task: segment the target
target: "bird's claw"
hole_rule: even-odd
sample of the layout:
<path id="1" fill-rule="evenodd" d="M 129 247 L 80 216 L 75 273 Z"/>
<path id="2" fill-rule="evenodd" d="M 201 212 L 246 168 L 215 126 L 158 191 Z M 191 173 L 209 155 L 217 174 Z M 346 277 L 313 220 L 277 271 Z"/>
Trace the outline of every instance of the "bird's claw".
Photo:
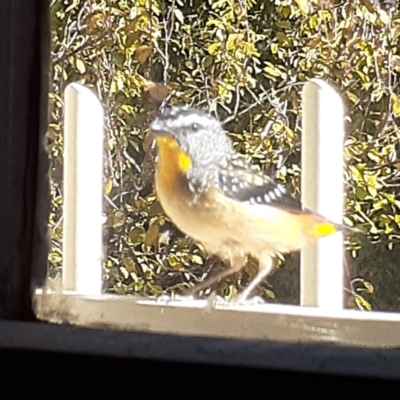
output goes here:
<path id="1" fill-rule="evenodd" d="M 259 296 L 255 296 L 251 298 L 244 297 L 240 295 L 239 295 L 233 299 L 232 302 L 233 304 L 238 305 L 256 305 L 265 304 L 265 300 L 261 297 Z"/>

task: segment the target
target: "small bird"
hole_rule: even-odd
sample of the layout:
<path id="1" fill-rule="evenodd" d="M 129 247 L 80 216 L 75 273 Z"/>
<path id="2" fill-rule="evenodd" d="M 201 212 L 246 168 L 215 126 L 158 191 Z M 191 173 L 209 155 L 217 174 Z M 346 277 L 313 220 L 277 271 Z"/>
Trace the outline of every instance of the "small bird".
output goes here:
<path id="1" fill-rule="evenodd" d="M 240 303 L 245 302 L 252 291 L 270 272 L 273 267 L 276 255 L 299 250 L 308 243 L 347 228 L 334 223 L 319 215 L 304 208 L 299 200 L 295 199 L 283 186 L 279 185 L 248 162 L 240 153 L 236 152 L 220 121 L 207 113 L 187 106 L 176 106 L 164 110 L 150 125 L 150 136 L 155 139 L 158 150 L 155 183 L 156 194 L 166 214 L 181 231 L 202 244 L 208 253 L 216 255 L 230 262 L 229 268 L 197 285 L 194 289 L 195 292 L 211 286 L 216 282 L 229 275 L 239 271 L 245 264 L 249 253 L 259 259 L 259 272 L 246 288 L 234 299 Z"/>

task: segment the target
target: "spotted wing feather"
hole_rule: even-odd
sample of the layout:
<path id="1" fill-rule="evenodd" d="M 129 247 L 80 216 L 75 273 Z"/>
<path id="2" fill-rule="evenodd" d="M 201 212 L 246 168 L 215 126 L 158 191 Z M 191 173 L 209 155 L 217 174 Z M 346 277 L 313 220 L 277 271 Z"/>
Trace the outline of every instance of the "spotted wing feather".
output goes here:
<path id="1" fill-rule="evenodd" d="M 263 204 L 273 206 L 278 206 L 283 209 L 293 212 L 309 212 L 303 208 L 301 202 L 288 193 L 285 188 L 279 185 L 270 178 L 266 176 L 256 169 L 249 169 L 241 159 L 232 160 L 219 172 L 218 183 L 219 187 L 224 193 L 228 197 L 241 202 L 248 202 L 251 204 Z"/>

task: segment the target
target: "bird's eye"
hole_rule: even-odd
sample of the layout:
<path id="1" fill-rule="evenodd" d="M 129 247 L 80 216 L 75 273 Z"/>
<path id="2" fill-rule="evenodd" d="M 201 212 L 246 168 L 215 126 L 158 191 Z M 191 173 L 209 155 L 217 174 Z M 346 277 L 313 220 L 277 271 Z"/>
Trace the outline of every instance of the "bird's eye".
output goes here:
<path id="1" fill-rule="evenodd" d="M 192 130 L 195 131 L 195 132 L 199 130 L 199 125 L 197 123 L 193 123 L 191 127 Z"/>

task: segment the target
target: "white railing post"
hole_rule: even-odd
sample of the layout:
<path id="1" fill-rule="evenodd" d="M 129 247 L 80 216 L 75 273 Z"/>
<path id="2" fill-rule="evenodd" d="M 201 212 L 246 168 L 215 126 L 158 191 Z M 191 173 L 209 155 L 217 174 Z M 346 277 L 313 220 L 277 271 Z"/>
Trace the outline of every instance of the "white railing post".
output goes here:
<path id="1" fill-rule="evenodd" d="M 99 100 L 91 90 L 77 83 L 73 83 L 68 85 L 65 91 L 64 154 L 64 197 L 63 202 L 64 212 L 63 235 L 63 267 L 62 274 L 63 290 L 89 295 L 97 295 L 102 293 L 102 208 L 103 186 L 103 109 Z"/>
<path id="2" fill-rule="evenodd" d="M 306 207 L 326 217 L 337 224 L 342 222 L 343 208 L 343 153 L 344 131 L 344 109 L 341 97 L 330 85 L 320 79 L 313 79 L 305 84 L 303 91 L 303 123 L 302 146 L 302 201 Z M 301 306 L 319 307 L 328 310 L 341 310 L 343 306 L 343 239 L 342 234 L 336 233 L 310 245 L 301 252 Z"/>

